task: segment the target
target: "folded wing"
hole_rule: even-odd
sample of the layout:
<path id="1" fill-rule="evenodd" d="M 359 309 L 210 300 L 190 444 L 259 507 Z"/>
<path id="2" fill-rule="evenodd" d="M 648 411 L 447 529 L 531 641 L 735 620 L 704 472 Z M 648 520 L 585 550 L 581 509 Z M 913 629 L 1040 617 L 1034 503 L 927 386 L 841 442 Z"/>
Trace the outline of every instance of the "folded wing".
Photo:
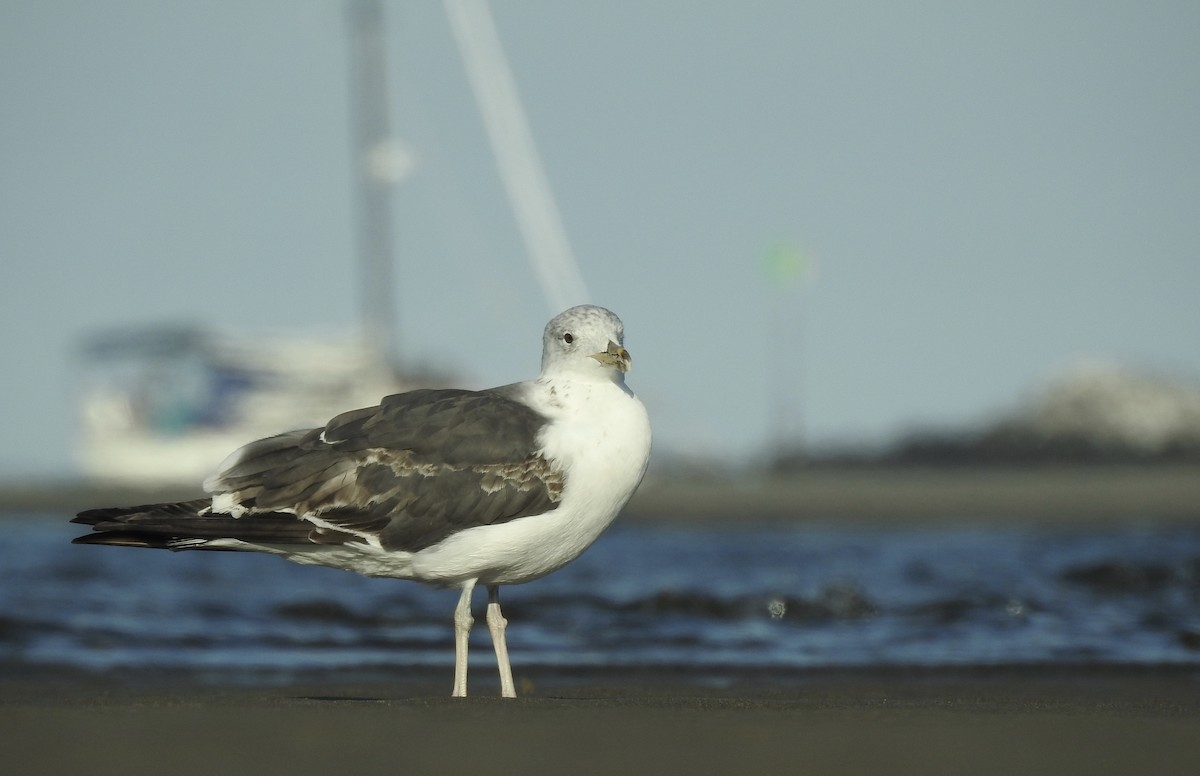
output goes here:
<path id="1" fill-rule="evenodd" d="M 75 519 L 96 531 L 77 541 L 181 549 L 222 548 L 207 544 L 215 539 L 235 539 L 251 544 L 332 544 L 362 541 L 389 550 L 419 551 L 465 528 L 508 521 L 553 510 L 561 498 L 565 475 L 539 452 L 539 434 L 547 419 L 529 407 L 498 391 L 420 390 L 385 398 L 380 405 L 338 415 L 323 428 L 292 432 L 250 443 L 231 456 L 205 485 L 213 499 L 83 512 Z"/>

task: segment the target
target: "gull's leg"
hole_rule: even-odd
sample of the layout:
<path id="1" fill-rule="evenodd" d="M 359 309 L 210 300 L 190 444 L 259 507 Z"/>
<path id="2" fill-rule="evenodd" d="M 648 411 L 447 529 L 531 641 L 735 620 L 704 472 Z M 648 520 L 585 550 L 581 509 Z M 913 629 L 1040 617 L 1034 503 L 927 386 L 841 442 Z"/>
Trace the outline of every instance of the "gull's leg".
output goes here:
<path id="1" fill-rule="evenodd" d="M 455 638 L 455 662 L 454 683 L 452 697 L 467 697 L 467 671 L 469 634 L 474 621 L 471 612 L 471 599 L 476 580 L 469 580 L 463 584 L 461 595 L 454 614 Z"/>
<path id="2" fill-rule="evenodd" d="M 486 613 L 486 619 L 495 649 L 500 677 L 502 698 L 515 698 L 516 694 L 506 645 L 505 634 L 507 622 L 501 612 L 499 600 L 499 585 L 488 585 L 488 591 L 489 601 Z"/>

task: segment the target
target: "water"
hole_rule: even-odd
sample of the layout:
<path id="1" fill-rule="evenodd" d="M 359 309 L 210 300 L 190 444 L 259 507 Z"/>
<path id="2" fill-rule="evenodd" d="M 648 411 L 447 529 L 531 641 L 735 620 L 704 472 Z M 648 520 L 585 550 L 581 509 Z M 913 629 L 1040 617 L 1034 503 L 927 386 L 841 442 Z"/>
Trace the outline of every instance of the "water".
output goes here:
<path id="1" fill-rule="evenodd" d="M 882 530 L 801 523 L 739 521 L 725 526 L 621 521 L 574 564 L 544 579 L 502 591 L 514 667 L 576 671 L 661 670 L 703 679 L 754 671 L 789 673 L 824 667 L 1046 664 L 1200 665 L 1200 526 L 1134 525 L 1086 531 L 990 525 Z M 453 661 L 451 617 L 458 593 L 407 582 L 368 579 L 337 570 L 298 566 L 279 559 L 240 553 L 186 553 L 69 545 L 78 530 L 62 516 L 10 517 L 0 521 L 0 677 L 45 670 L 157 671 L 219 681 L 272 682 L 307 676 L 450 670 Z M 476 672 L 489 660 L 486 627 L 475 628 Z M 475 611 L 482 620 L 482 591 Z"/>

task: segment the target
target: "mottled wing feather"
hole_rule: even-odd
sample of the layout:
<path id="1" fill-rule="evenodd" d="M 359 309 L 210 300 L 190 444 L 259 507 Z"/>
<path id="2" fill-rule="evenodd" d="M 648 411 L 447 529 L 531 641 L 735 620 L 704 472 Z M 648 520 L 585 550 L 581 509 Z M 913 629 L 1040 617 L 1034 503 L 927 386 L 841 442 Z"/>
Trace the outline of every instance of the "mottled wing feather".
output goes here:
<path id="1" fill-rule="evenodd" d="M 564 475 L 536 452 L 538 432 L 547 420 L 529 407 L 497 393 L 450 390 L 420 390 L 385 398 L 379 406 L 341 414 L 323 428 L 282 435 L 248 445 L 230 466 L 213 480 L 211 488 L 252 511 L 239 519 L 254 520 L 261 513 L 289 512 L 358 537 L 375 536 L 384 548 L 415 551 L 429 546 L 464 528 L 506 521 L 553 510 L 561 498 Z"/>
<path id="2" fill-rule="evenodd" d="M 546 419 L 535 411 L 494 391 L 479 391 L 423 389 L 385 397 L 378 407 L 344 413 L 331 420 L 323 430 L 324 440 L 341 451 L 372 449 L 407 450 L 419 458 L 451 465 L 489 463 L 516 463 L 526 459 L 536 444 L 536 435 Z"/>

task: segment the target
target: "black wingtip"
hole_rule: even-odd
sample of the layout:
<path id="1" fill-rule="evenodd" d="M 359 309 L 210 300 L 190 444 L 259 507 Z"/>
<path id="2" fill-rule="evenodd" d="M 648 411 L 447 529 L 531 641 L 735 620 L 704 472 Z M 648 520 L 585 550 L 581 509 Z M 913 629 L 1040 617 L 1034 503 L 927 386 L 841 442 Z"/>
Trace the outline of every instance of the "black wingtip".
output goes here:
<path id="1" fill-rule="evenodd" d="M 166 518 L 185 517 L 193 517 L 201 510 L 211 505 L 211 500 L 206 498 L 177 502 L 164 502 L 122 507 L 93 508 L 79 512 L 70 522 L 74 523 L 94 526 L 103 523 L 110 522 L 133 516 L 154 515 Z"/>
<path id="2" fill-rule="evenodd" d="M 161 549 L 168 548 L 168 541 L 165 537 L 151 536 L 132 532 L 114 531 L 107 531 L 103 532 L 87 534 L 73 538 L 71 544 L 117 546 Z"/>
<path id="3" fill-rule="evenodd" d="M 71 523 L 89 525 L 95 525 L 109 519 L 115 515 L 120 514 L 123 510 L 116 508 L 101 508 L 85 510 L 80 512 L 70 520 Z"/>

